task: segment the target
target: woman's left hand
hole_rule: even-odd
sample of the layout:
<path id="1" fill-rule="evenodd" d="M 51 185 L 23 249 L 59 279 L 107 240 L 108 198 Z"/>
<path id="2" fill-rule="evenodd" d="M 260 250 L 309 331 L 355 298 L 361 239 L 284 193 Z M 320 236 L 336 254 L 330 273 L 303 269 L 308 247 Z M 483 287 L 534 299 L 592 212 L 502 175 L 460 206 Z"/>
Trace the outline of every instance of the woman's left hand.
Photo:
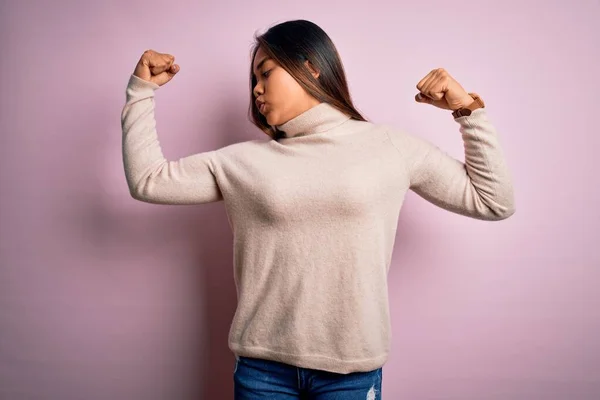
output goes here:
<path id="1" fill-rule="evenodd" d="M 418 92 L 415 96 L 415 101 L 421 103 L 425 103 L 433 105 L 439 108 L 450 110 L 456 110 L 470 105 L 474 100 L 465 90 L 447 71 L 442 68 L 438 68 L 433 70 L 417 83 Z"/>

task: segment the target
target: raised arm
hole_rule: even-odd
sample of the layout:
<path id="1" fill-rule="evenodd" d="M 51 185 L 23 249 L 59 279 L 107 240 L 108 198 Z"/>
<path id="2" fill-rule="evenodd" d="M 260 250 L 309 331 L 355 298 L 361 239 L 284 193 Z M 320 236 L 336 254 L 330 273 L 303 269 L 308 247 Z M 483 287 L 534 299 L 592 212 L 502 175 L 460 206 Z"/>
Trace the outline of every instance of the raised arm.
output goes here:
<path id="1" fill-rule="evenodd" d="M 121 114 L 122 138 L 122 152 L 126 179 L 132 197 L 140 201 L 159 204 L 194 204 L 207 203 L 222 200 L 222 195 L 218 187 L 214 174 L 214 164 L 216 151 L 203 152 L 174 161 L 168 161 L 164 158 L 158 138 L 155 117 L 155 91 L 174 76 L 179 70 L 179 66 L 174 63 L 174 56 L 147 51 L 140 60 L 135 72 L 130 76 L 126 90 L 126 101 Z"/>
<path id="2" fill-rule="evenodd" d="M 456 118 L 464 144 L 465 162 L 459 161 L 426 140 L 400 131 L 389 132 L 392 140 L 404 159 L 410 179 L 410 188 L 416 193 L 432 203 L 449 211 L 483 220 L 502 220 L 512 215 L 515 211 L 513 188 L 512 182 L 495 129 L 488 119 L 485 108 L 473 110 L 472 115 Z"/>
<path id="3" fill-rule="evenodd" d="M 488 118 L 486 109 L 473 107 L 473 99 L 444 69 L 437 69 L 427 75 L 417 86 L 420 92 L 415 98 L 419 102 L 431 104 L 440 108 L 452 110 L 467 109 L 467 115 L 455 117 L 464 143 L 464 162 L 459 161 L 426 140 L 400 131 L 390 131 L 390 138 L 401 154 L 410 178 L 410 188 L 419 195 L 437 206 L 456 213 L 483 220 L 501 220 L 509 217 L 515 213 L 514 193 L 511 175 L 501 148 L 496 130 Z"/>

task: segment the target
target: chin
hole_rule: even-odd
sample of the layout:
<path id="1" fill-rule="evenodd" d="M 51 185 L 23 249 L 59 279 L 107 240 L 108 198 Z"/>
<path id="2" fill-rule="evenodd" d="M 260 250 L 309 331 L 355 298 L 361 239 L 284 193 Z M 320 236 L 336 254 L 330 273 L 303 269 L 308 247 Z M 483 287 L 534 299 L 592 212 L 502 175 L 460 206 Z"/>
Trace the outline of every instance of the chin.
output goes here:
<path id="1" fill-rule="evenodd" d="M 265 117 L 266 117 L 267 123 L 272 126 L 279 125 L 281 124 L 273 115 L 272 113 L 268 113 Z"/>

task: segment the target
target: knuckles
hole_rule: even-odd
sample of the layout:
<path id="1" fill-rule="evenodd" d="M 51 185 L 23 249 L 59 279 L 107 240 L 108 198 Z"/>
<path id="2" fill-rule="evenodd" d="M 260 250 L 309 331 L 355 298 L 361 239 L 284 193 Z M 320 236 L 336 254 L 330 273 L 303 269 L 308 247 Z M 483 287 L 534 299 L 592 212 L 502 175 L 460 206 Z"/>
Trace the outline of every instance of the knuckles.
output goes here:
<path id="1" fill-rule="evenodd" d="M 140 61 L 151 66 L 155 68 L 157 67 L 159 68 L 172 65 L 175 59 L 175 58 L 172 54 L 164 53 L 159 53 L 152 49 L 146 49 L 143 53 Z"/>
<path id="2" fill-rule="evenodd" d="M 421 91 L 423 89 L 425 81 L 427 78 L 432 77 L 436 79 L 437 80 L 445 80 L 443 81 L 450 79 L 450 74 L 445 69 L 440 67 L 441 68 L 436 68 L 431 70 L 417 85 L 417 89 Z M 430 93 L 425 93 L 428 94 Z"/>

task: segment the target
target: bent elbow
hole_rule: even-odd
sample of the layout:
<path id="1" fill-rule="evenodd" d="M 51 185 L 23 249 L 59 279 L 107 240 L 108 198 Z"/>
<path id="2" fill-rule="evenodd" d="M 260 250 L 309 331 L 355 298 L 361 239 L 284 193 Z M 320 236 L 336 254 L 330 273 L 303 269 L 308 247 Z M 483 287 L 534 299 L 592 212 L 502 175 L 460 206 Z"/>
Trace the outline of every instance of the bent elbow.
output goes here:
<path id="1" fill-rule="evenodd" d="M 133 199 L 144 202 L 147 202 L 147 198 L 143 194 L 141 191 L 137 190 L 134 188 L 130 188 L 130 194 Z"/>
<path id="2" fill-rule="evenodd" d="M 513 215 L 516 212 L 514 190 L 513 186 L 509 183 L 502 186 L 500 190 L 497 191 L 493 201 L 490 202 L 489 207 L 493 215 L 493 220 L 499 221 L 507 219 Z"/>
<path id="3" fill-rule="evenodd" d="M 152 203 L 152 195 L 148 192 L 146 183 L 147 179 L 143 179 L 136 183 L 132 179 L 128 179 L 128 187 L 130 195 L 133 199 L 143 202 Z"/>
<path id="4" fill-rule="evenodd" d="M 152 203 L 151 198 L 141 190 L 134 188 L 130 188 L 129 192 L 131 197 L 136 200 L 147 203 Z"/>
<path id="5" fill-rule="evenodd" d="M 510 194 L 503 196 L 502 201 L 498 201 L 490 208 L 493 215 L 493 220 L 498 221 L 504 220 L 510 218 L 514 214 L 516 210 L 514 198 L 513 194 L 511 189 Z"/>
<path id="6" fill-rule="evenodd" d="M 494 219 L 495 221 L 499 221 L 507 219 L 513 215 L 514 215 L 516 209 L 512 203 L 511 205 L 503 207 L 494 211 L 495 218 Z"/>

